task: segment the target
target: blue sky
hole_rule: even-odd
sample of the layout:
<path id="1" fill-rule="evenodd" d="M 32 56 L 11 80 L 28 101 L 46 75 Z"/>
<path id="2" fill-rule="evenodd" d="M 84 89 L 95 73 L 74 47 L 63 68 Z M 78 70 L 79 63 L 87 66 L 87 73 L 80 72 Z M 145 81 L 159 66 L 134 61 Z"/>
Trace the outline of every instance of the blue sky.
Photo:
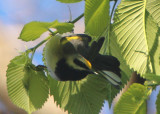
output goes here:
<path id="1" fill-rule="evenodd" d="M 82 2 L 74 4 L 65 4 L 58 2 L 55 0 L 21 0 L 23 1 L 15 0 L 0 0 L 0 21 L 2 21 L 7 24 L 11 24 L 20 23 L 22 24 L 37 20 L 38 21 L 52 21 L 56 19 L 57 19 L 60 21 L 67 21 L 69 18 L 69 12 L 68 5 L 71 9 L 73 18 L 74 18 L 82 13 L 84 9 L 84 2 Z"/>

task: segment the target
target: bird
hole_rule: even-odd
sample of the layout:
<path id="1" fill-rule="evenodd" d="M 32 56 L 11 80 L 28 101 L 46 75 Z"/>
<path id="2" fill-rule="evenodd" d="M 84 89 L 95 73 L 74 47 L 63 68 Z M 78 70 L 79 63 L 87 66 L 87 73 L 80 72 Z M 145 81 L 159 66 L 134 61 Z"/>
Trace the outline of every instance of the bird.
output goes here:
<path id="1" fill-rule="evenodd" d="M 77 81 L 82 79 L 86 77 L 90 74 L 101 75 L 109 82 L 113 85 L 117 87 L 121 86 L 121 76 L 120 71 L 121 73 L 120 67 L 119 69 L 120 64 L 119 60 L 115 57 L 110 55 L 103 55 L 99 52 L 102 46 L 105 39 L 104 37 L 100 37 L 98 41 L 92 41 L 92 37 L 86 34 L 73 34 L 71 35 L 66 36 L 58 35 L 52 36 L 52 38 L 46 43 L 45 48 L 44 55 L 46 63 L 46 66 L 51 77 L 54 79 L 61 81 Z"/>

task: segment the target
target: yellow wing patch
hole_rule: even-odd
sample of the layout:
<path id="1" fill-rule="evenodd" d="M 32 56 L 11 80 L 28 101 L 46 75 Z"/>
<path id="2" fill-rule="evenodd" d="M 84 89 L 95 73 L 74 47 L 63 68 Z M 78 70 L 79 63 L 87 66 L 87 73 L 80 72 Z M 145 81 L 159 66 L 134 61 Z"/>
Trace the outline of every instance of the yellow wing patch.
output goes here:
<path id="1" fill-rule="evenodd" d="M 76 40 L 79 39 L 79 40 L 83 39 L 79 36 L 71 36 L 69 37 L 65 37 L 66 39 L 65 41 L 64 39 L 62 43 L 63 45 L 72 40 Z"/>
<path id="2" fill-rule="evenodd" d="M 69 41 L 72 40 L 83 39 L 79 36 L 72 36 L 71 37 L 67 37 L 65 38 Z"/>

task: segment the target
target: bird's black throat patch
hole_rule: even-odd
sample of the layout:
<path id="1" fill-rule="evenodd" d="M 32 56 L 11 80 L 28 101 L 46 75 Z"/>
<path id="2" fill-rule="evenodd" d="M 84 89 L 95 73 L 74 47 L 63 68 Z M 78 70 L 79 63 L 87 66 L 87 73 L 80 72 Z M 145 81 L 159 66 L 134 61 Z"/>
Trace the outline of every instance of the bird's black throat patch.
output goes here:
<path id="1" fill-rule="evenodd" d="M 73 81 L 75 81 L 80 80 L 84 78 L 89 74 L 92 73 L 86 70 L 81 70 L 75 69 L 70 66 L 67 64 L 65 59 L 63 57 L 57 64 L 55 71 L 55 73 L 61 81 L 70 81 L 68 80 Z"/>

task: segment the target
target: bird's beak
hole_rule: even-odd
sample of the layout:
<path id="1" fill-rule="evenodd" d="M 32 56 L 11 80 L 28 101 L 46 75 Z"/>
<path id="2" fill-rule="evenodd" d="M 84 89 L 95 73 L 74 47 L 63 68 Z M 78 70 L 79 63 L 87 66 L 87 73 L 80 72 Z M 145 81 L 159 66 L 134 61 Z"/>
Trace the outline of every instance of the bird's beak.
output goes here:
<path id="1" fill-rule="evenodd" d="M 88 62 L 88 60 L 84 58 L 84 62 L 89 69 L 92 69 L 92 64 L 91 64 L 89 60 Z"/>

